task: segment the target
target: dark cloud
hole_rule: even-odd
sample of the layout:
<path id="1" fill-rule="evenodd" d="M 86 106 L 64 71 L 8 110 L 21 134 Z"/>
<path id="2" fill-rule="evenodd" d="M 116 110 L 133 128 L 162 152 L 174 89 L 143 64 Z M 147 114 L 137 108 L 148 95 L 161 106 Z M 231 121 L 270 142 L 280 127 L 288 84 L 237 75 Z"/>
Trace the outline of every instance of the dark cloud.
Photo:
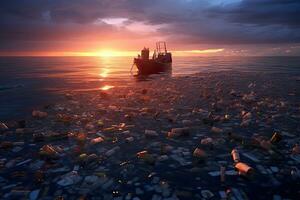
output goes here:
<path id="1" fill-rule="evenodd" d="M 165 29 L 165 31 L 172 35 L 173 40 L 179 39 L 178 34 L 184 42 L 197 43 L 232 44 L 246 44 L 299 43 L 300 41 L 300 2 L 297 0 L 242 0 L 244 1 L 228 4 L 221 4 L 209 6 L 204 6 L 198 3 L 191 7 L 183 7 L 184 13 L 178 13 L 183 17 L 179 20 L 171 23 L 169 28 Z M 153 16 L 158 21 L 157 17 Z"/>
<path id="2" fill-rule="evenodd" d="M 141 22 L 151 25 L 165 25 L 157 32 L 175 42 L 180 41 L 187 44 L 259 44 L 300 43 L 300 0 L 245 0 L 239 1 L 235 0 L 154 0 L 150 1 L 134 0 L 45 0 L 11 0 L 0 2 L 0 50 L 12 49 L 21 45 L 25 48 L 30 48 L 30 41 L 35 46 L 47 44 L 52 41 L 64 42 L 77 41 L 81 38 L 102 40 L 104 35 L 109 35 L 111 38 L 121 36 L 124 32 L 128 32 L 125 27 L 114 27 L 101 21 L 102 18 L 109 18 L 120 17 L 129 19 L 126 23 Z M 139 33 L 130 33 L 136 37 Z"/>
<path id="3" fill-rule="evenodd" d="M 227 16 L 229 20 L 236 23 L 247 24 L 251 24 L 264 26 L 273 25 L 278 25 L 287 26 L 293 28 L 300 27 L 300 4 L 299 0 L 245 0 L 241 2 L 241 3 L 223 10 L 221 9 L 218 10 L 220 14 Z"/>

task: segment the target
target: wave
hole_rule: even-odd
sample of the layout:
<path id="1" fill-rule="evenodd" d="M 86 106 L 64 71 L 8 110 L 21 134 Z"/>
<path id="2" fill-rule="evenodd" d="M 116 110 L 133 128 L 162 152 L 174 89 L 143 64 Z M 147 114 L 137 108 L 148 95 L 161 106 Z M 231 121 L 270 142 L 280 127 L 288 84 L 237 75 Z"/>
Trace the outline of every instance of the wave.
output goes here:
<path id="1" fill-rule="evenodd" d="M 18 84 L 16 85 L 0 85 L 0 91 L 10 90 L 24 87 L 24 85 L 22 84 Z"/>

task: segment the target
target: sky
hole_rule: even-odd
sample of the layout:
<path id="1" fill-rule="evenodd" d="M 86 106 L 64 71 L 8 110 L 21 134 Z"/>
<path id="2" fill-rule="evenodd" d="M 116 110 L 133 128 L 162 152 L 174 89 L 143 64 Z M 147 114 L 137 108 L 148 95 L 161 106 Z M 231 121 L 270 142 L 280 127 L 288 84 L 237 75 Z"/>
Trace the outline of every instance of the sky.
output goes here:
<path id="1" fill-rule="evenodd" d="M 93 55 L 108 56 L 112 55 L 121 56 L 134 54 L 145 46 L 153 49 L 156 41 L 167 41 L 168 49 L 176 55 L 204 55 L 287 56 L 300 56 L 300 0 L 294 0 L 1 0 L 0 5 L 0 55 L 4 56 L 11 55 L 47 55 L 51 56 L 61 55 L 65 56 L 80 55 L 84 56 Z"/>

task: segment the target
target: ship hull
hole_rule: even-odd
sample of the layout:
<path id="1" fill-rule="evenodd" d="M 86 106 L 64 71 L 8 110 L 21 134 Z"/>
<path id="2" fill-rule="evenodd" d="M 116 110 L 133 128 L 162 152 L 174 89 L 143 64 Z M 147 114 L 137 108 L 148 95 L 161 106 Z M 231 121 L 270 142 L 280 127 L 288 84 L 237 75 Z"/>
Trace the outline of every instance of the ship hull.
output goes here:
<path id="1" fill-rule="evenodd" d="M 137 67 L 140 74 L 152 74 L 159 73 L 167 71 L 170 71 L 172 68 L 172 63 L 170 62 L 159 62 L 155 60 L 151 60 L 135 59 L 135 61 L 134 62 Z"/>

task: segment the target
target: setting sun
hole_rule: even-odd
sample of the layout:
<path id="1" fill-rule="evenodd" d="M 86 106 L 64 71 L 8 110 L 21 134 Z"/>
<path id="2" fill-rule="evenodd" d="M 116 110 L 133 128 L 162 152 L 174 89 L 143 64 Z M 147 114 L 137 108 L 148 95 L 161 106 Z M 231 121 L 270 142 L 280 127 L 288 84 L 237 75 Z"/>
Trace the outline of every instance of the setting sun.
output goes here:
<path id="1" fill-rule="evenodd" d="M 104 57 L 110 57 L 117 56 L 121 53 L 113 50 L 104 50 L 99 52 L 99 56 Z"/>

